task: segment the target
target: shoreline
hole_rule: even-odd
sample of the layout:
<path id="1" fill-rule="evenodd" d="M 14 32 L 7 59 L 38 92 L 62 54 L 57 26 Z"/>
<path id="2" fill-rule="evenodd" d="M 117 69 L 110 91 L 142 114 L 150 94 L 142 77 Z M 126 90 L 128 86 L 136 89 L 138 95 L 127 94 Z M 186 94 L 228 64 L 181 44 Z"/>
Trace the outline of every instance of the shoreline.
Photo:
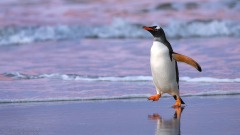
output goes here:
<path id="1" fill-rule="evenodd" d="M 133 100 L 142 101 L 147 101 L 148 97 L 152 95 L 150 94 L 148 95 L 133 96 L 129 96 L 111 97 L 102 97 L 84 98 L 68 98 L 50 99 L 31 99 L 27 100 L 23 99 L 15 100 L 4 100 L 0 101 L 0 105 L 5 104 L 16 104 L 41 103 L 49 103 L 60 102 L 58 103 L 65 102 L 89 102 L 94 101 L 98 102 L 105 101 L 135 101 Z M 200 97 L 222 97 L 235 96 L 239 96 L 240 98 L 240 93 L 230 93 L 224 94 L 226 93 L 221 94 L 222 93 L 218 94 L 212 94 L 194 95 L 182 95 L 181 97 L 185 98 Z M 172 98 L 172 96 L 170 95 L 164 95 L 160 98 Z"/>

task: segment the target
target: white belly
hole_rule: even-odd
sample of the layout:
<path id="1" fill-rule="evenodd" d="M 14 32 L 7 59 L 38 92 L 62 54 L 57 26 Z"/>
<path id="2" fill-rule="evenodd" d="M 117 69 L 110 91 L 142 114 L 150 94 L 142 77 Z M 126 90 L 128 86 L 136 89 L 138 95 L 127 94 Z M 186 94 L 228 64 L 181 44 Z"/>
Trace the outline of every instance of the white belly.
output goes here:
<path id="1" fill-rule="evenodd" d="M 163 44 L 159 42 L 155 41 L 154 41 L 151 49 L 151 53 L 150 62 L 152 75 L 153 77 L 153 81 L 156 87 L 157 93 L 162 93 L 160 94 L 167 93 L 168 93 L 172 95 L 179 95 L 178 89 L 178 85 L 176 79 L 176 70 L 175 65 L 176 67 L 175 60 L 171 60 L 169 56 L 169 49 Z"/>

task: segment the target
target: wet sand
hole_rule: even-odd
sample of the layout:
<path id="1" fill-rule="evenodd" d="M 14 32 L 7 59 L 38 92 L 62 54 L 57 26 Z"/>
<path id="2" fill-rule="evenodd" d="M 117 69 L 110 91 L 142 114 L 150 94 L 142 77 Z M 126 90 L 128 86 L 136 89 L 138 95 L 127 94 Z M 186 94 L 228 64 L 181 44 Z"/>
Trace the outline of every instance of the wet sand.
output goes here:
<path id="1" fill-rule="evenodd" d="M 158 102 L 151 102 L 143 99 L 96 101 L 53 102 L 31 103 L 5 104 L 0 104 L 0 134 L 9 135 L 16 135 L 20 134 L 29 135 L 63 135 L 67 134 L 76 135 L 80 134 L 85 135 L 147 135 L 169 134 L 173 135 L 177 134 L 188 135 L 201 135 L 205 134 L 218 135 L 235 135 L 239 134 L 240 130 L 238 127 L 240 122 L 240 114 L 239 101 L 240 96 L 208 96 L 202 97 L 183 97 L 186 105 L 181 114 L 181 109 L 174 109 L 170 107 L 174 102 L 173 98 L 163 98 Z"/>

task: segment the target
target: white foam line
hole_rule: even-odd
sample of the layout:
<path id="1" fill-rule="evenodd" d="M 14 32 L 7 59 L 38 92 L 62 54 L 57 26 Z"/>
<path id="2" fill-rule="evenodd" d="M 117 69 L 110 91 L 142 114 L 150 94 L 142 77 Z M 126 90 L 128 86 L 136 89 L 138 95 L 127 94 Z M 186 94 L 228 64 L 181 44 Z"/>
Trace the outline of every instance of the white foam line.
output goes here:
<path id="1" fill-rule="evenodd" d="M 231 79 L 225 78 L 219 79 L 221 78 L 206 77 L 193 78 L 187 77 L 180 77 L 181 82 L 182 81 L 189 82 L 204 82 L 208 83 L 213 82 L 214 84 L 214 82 L 218 83 L 216 82 L 221 83 L 229 83 L 236 82 L 240 82 L 240 78 L 235 78 Z"/>
<path id="2" fill-rule="evenodd" d="M 182 97 L 197 96 L 215 96 L 230 95 L 240 95 L 240 92 L 238 91 L 228 91 L 216 90 L 214 91 L 208 91 L 196 93 L 190 94 L 182 94 Z"/>
<path id="3" fill-rule="evenodd" d="M 136 81 L 151 81 L 152 79 L 152 77 L 150 76 L 127 76 L 125 77 L 105 77 L 89 78 L 78 77 L 74 80 L 81 80 L 96 81 L 114 81 L 112 82 L 123 81 L 121 82 L 126 81 L 131 81 L 129 82 Z"/>
<path id="4" fill-rule="evenodd" d="M 148 81 L 152 81 L 152 77 L 150 76 L 129 76 L 117 77 L 109 76 L 105 77 L 101 76 L 93 77 L 89 76 L 85 77 L 80 75 L 74 74 L 48 74 L 34 75 L 30 75 L 24 74 L 17 72 L 10 72 L 4 74 L 5 76 L 10 77 L 17 79 L 39 79 L 43 78 L 56 79 L 69 80 L 88 81 L 99 81 L 118 82 L 137 82 Z M 203 83 L 238 83 L 240 82 L 240 78 L 223 78 L 205 77 L 198 77 L 194 78 L 188 77 L 180 77 L 180 81 L 186 82 Z"/>

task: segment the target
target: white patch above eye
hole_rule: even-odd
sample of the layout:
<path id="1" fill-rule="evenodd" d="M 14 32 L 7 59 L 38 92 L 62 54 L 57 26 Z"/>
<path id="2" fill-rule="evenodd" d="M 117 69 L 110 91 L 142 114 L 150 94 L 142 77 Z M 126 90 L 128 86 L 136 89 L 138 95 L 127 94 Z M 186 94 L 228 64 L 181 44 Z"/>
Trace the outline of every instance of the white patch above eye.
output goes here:
<path id="1" fill-rule="evenodd" d="M 162 27 L 158 26 L 154 29 L 160 29 Z"/>

